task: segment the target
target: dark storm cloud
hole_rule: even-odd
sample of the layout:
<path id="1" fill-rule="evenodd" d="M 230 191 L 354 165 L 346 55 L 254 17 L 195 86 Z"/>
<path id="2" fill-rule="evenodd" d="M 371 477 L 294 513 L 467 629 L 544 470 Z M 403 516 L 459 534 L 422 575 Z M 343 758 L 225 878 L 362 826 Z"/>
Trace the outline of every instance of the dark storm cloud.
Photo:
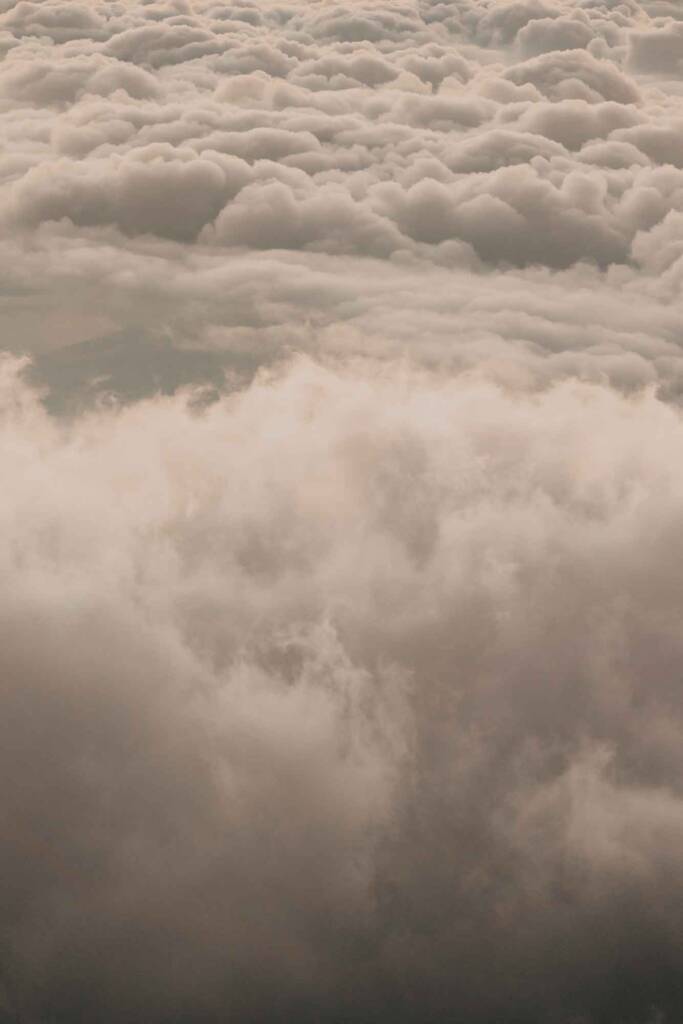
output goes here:
<path id="1" fill-rule="evenodd" d="M 683 1014 L 683 834 L 680 579 L 683 214 L 680 11 L 665 0 L 339 0 L 0 3 L 0 316 L 4 349 L 0 390 L 0 673 L 3 711 L 0 721 L 0 1019 L 9 1024 L 328 1021 L 494 1024 L 676 1024 Z"/>

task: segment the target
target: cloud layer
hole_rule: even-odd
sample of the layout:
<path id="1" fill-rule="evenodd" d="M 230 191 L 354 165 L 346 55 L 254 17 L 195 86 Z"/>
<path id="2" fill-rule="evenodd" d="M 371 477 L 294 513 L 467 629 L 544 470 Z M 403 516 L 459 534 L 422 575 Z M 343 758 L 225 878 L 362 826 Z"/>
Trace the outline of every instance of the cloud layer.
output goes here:
<path id="1" fill-rule="evenodd" d="M 0 367 L 0 677 L 1 681 L 0 1018 L 3 1024 L 297 1022 L 520 1024 L 674 1024 L 683 1013 L 683 832 L 680 573 L 683 214 L 683 17 L 667 0 L 340 0 L 0 3 L 0 245 L 3 345 Z"/>
<path id="2" fill-rule="evenodd" d="M 119 332 L 224 356 L 226 362 L 268 362 L 295 349 L 325 353 L 356 336 L 361 351 L 381 349 L 459 367 L 494 358 L 543 383 L 564 373 L 625 387 L 656 383 L 669 398 L 677 392 L 683 168 L 678 57 L 681 35 L 674 8 L 658 3 L 532 2 L 295 4 L 97 4 L 21 1 L 0 14 L 3 157 L 0 161 L 4 334 L 12 351 L 38 353 Z"/>

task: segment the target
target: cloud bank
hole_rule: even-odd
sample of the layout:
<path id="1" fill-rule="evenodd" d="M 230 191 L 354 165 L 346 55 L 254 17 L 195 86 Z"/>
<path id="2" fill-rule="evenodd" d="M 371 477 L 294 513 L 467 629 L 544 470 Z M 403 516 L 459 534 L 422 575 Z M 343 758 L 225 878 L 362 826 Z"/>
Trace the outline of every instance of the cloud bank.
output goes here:
<path id="1" fill-rule="evenodd" d="M 683 17 L 666 0 L 341 0 L 111 2 L 0 0 L 0 245 L 3 345 L 0 367 L 0 677 L 1 681 L 0 1020 L 9 1024 L 250 1022 L 544 1024 L 674 1024 L 683 1014 L 683 828 L 680 585 L 683 212 Z"/>

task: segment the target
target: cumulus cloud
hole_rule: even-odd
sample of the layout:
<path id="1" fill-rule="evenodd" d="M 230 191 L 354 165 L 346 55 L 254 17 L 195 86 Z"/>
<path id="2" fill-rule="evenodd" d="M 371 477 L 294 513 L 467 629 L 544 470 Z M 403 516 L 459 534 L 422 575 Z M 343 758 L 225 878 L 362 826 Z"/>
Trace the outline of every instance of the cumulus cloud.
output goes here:
<path id="1" fill-rule="evenodd" d="M 494 1024 L 676 1024 L 681 1019 L 683 812 L 679 538 L 681 521 L 683 202 L 681 11 L 667 0 L 303 0 L 20 1 L 0 0 L 0 477 L 1 898 L 0 1021 L 5 1024 L 329 1021 Z"/>
<path id="2" fill-rule="evenodd" d="M 2 476 L 10 484 L 3 510 L 3 578 L 13 582 L 3 604 L 3 803 L 10 817 L 2 853 L 8 945 L 7 999 L 20 1015 L 68 1019 L 76 1007 L 96 1006 L 104 1019 L 237 1016 L 333 1018 L 342 1010 L 363 1019 L 418 1020 L 465 1006 L 471 1020 L 550 1013 L 565 1021 L 601 1005 L 604 1019 L 618 1020 L 627 1002 L 645 1021 L 650 1002 L 675 1009 L 679 970 L 663 956 L 678 942 L 682 812 L 679 790 L 680 708 L 672 668 L 680 654 L 675 548 L 682 495 L 675 457 L 682 429 L 679 415 L 651 395 L 627 400 L 602 387 L 568 382 L 527 403 L 484 381 L 354 364 L 326 369 L 301 360 L 199 414 L 182 398 L 90 415 L 67 428 L 50 420 L 9 363 L 4 366 Z M 628 964 L 633 983 L 604 963 L 609 956 Z"/>

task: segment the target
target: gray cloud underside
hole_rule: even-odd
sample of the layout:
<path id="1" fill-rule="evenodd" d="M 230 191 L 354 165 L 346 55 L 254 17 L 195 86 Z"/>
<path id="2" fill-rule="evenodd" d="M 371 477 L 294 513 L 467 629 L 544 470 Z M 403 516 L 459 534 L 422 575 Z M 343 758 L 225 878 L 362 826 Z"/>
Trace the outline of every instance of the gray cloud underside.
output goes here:
<path id="1" fill-rule="evenodd" d="M 682 526 L 683 12 L 669 0 L 340 0 L 113 2 L 0 0 L 0 623 L 0 1021 L 4 1024 L 205 1024 L 385 1024 L 677 1024 L 683 1018 L 683 761 L 681 531 Z"/>

